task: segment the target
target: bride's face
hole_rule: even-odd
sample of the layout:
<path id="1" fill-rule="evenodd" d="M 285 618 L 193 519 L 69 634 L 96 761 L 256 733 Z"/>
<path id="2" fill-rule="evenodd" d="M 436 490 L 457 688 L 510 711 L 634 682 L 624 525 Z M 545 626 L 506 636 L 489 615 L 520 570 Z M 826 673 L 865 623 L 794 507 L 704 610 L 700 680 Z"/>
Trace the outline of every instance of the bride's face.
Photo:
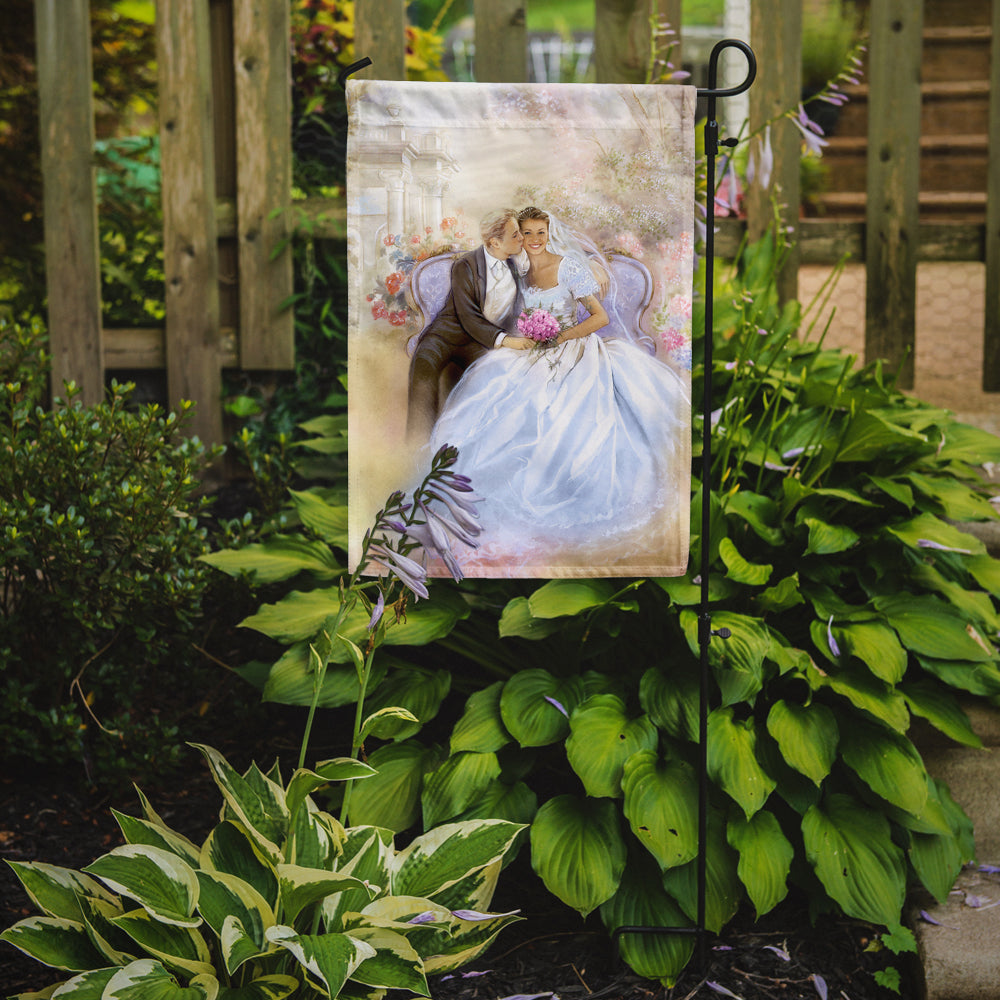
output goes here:
<path id="1" fill-rule="evenodd" d="M 548 224 L 546 220 L 540 219 L 526 219 L 521 222 L 521 233 L 523 237 L 525 251 L 532 256 L 544 253 L 548 242 Z"/>

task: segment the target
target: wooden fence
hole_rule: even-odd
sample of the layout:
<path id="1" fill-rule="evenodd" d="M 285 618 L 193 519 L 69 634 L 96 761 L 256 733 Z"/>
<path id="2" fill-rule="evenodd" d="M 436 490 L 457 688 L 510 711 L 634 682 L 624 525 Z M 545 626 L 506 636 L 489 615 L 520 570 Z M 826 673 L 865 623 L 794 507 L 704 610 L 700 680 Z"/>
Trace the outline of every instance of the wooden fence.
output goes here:
<path id="1" fill-rule="evenodd" d="M 165 329 L 109 330 L 101 326 L 87 0 L 36 0 L 53 385 L 75 379 L 86 402 L 101 398 L 107 369 L 166 369 L 169 401 L 190 398 L 198 403 L 196 431 L 205 441 L 222 441 L 221 369 L 278 371 L 293 366 L 293 316 L 281 306 L 292 290 L 291 254 L 275 250 L 289 238 L 291 189 L 289 0 L 157 0 L 157 14 L 166 286 Z M 867 269 L 866 355 L 897 363 L 910 351 L 903 384 L 912 384 L 917 261 L 985 261 L 987 274 L 984 343 L 984 389 L 1000 390 L 1000 156 L 1000 0 L 993 0 L 988 192 L 985 223 L 920 223 L 918 212 L 920 65 L 923 1 L 870 0 L 869 97 L 866 221 L 802 220 L 784 210 L 799 239 L 781 279 L 784 296 L 795 295 L 799 263 L 834 262 L 847 252 Z M 750 94 L 750 129 L 799 102 L 802 0 L 753 0 L 750 38 L 760 67 Z M 650 16 L 681 25 L 682 0 L 595 0 L 594 62 L 597 82 L 643 82 L 648 71 Z M 475 0 L 476 76 L 480 81 L 517 82 L 527 79 L 525 5 L 529 0 Z M 772 196 L 789 206 L 799 205 L 800 135 L 789 122 L 774 133 L 775 171 L 766 190 L 749 190 L 746 223 L 726 219 L 716 244 L 719 254 L 732 253 L 745 227 L 755 236 L 770 222 Z M 356 0 L 356 52 L 375 62 L 363 75 L 394 80 L 405 76 L 405 0 Z M 344 204 L 326 202 L 303 205 L 319 237 L 343 235 Z"/>

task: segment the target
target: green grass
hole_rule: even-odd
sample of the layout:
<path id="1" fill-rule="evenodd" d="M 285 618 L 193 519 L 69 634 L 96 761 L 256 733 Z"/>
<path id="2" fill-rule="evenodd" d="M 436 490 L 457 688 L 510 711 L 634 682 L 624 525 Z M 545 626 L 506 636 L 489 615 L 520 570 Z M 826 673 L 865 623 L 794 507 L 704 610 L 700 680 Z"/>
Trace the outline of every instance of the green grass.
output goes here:
<path id="1" fill-rule="evenodd" d="M 529 31 L 553 31 L 557 32 L 594 29 L 594 0 L 526 0 L 527 27 Z M 722 25 L 724 13 L 724 0 L 682 0 L 682 16 L 684 25 Z"/>

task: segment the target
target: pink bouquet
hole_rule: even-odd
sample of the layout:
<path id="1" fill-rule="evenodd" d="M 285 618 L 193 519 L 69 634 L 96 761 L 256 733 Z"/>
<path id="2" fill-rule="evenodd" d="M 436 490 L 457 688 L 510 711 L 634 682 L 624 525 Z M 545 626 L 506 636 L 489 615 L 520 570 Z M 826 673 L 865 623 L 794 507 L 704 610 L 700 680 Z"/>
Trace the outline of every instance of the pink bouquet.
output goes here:
<path id="1" fill-rule="evenodd" d="M 555 339 L 560 331 L 560 323 L 549 311 L 542 309 L 530 309 L 521 313 L 517 322 L 518 331 L 525 337 L 539 343 L 546 343 Z"/>

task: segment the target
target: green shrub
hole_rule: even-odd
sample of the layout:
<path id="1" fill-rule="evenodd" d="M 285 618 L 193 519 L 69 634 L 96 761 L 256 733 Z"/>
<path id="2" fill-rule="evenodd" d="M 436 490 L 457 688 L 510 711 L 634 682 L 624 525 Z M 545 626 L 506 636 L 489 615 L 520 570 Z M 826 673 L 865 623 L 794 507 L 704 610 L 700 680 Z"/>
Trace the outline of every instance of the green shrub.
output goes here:
<path id="1" fill-rule="evenodd" d="M 122 769 L 144 757 L 150 765 L 163 762 L 158 755 L 176 753 L 176 733 L 167 717 L 158 715 L 152 679 L 165 683 L 191 663 L 187 639 L 197 624 L 207 574 L 196 558 L 207 550 L 206 533 L 197 520 L 205 502 L 194 500 L 199 474 L 209 457 L 204 446 L 184 433 L 189 404 L 182 405 L 180 415 L 163 413 L 157 406 L 129 408 L 130 386 L 113 384 L 104 403 L 84 407 L 74 386 L 49 409 L 43 408 L 45 359 L 40 350 L 41 326 L 4 323 L 0 325 L 0 453 L 0 669 L 3 675 L 0 738 L 5 758 L 61 764 L 82 758 L 93 773 Z"/>

